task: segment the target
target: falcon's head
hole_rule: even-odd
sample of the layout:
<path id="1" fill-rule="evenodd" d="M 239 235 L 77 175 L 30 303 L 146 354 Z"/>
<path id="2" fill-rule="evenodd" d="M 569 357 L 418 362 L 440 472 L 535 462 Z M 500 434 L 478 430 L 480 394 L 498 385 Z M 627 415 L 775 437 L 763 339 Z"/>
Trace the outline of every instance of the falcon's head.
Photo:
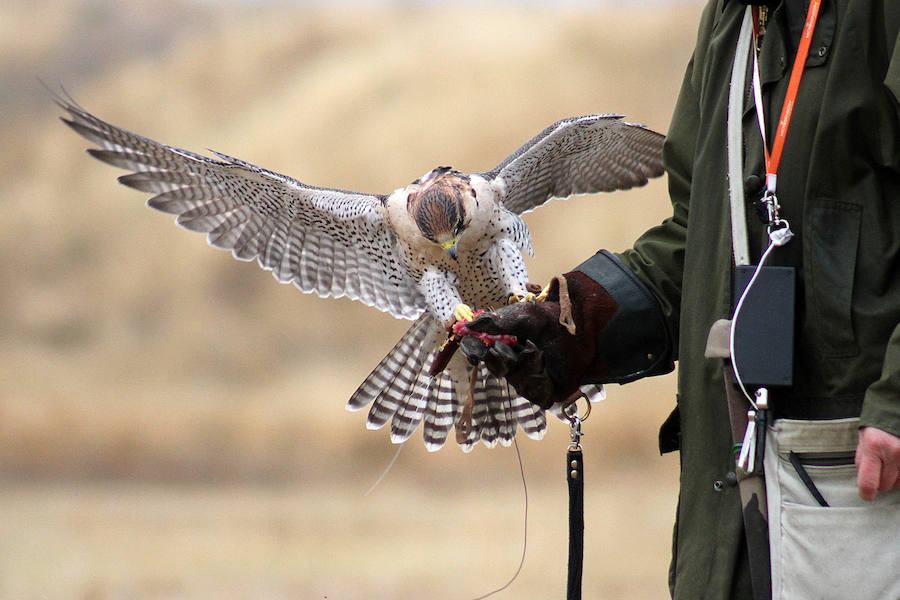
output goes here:
<path id="1" fill-rule="evenodd" d="M 438 167 L 413 183 L 419 186 L 407 196 L 407 210 L 415 222 L 422 236 L 443 248 L 452 259 L 457 260 L 457 246 L 460 238 L 468 226 L 471 217 L 467 215 L 466 206 L 474 200 L 475 192 L 470 183 L 469 177 L 448 167 Z"/>

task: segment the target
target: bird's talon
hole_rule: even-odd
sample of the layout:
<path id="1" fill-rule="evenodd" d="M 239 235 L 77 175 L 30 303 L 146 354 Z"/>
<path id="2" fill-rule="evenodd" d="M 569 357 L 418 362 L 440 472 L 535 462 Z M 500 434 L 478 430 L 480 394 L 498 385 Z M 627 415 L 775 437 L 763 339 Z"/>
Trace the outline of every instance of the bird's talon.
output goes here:
<path id="1" fill-rule="evenodd" d="M 510 294 L 509 299 L 509 305 L 517 302 L 536 302 L 538 297 L 534 293 L 530 292 L 526 292 L 524 295 Z"/>
<path id="2" fill-rule="evenodd" d="M 454 315 L 457 321 L 467 322 L 473 320 L 475 316 L 474 312 L 472 308 L 465 304 L 458 304 L 454 311 Z"/>
<path id="3" fill-rule="evenodd" d="M 550 285 L 545 286 L 542 290 L 534 299 L 535 302 L 541 302 L 546 301 L 549 295 L 550 289 Z"/>

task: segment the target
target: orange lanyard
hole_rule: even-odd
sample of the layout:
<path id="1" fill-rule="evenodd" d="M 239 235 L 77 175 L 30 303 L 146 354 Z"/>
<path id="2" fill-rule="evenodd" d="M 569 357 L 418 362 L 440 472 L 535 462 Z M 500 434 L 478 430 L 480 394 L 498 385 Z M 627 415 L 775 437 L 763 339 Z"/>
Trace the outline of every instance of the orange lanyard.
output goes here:
<path id="1" fill-rule="evenodd" d="M 759 77 L 758 58 L 758 50 L 754 50 L 754 90 L 758 117 L 762 136 L 765 155 L 767 193 L 775 194 L 776 179 L 786 137 L 795 105 L 799 87 L 808 55 L 822 0 L 810 0 L 808 11 L 800 42 L 794 62 L 772 149 L 770 154 L 766 141 Z M 757 48 L 757 39 L 758 7 L 754 5 L 754 48 Z"/>

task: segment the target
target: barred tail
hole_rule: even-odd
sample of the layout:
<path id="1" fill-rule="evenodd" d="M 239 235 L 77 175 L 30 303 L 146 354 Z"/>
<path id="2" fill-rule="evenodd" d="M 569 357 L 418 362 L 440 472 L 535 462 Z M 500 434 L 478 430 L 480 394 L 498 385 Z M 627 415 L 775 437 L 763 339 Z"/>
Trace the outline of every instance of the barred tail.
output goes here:
<path id="1" fill-rule="evenodd" d="M 541 439 L 546 431 L 546 416 L 541 408 L 515 393 L 514 389 L 503 379 L 492 375 L 483 365 L 479 365 L 473 393 L 474 399 L 470 430 L 466 431 L 464 440 L 457 440 L 465 451 L 470 451 L 480 439 L 489 448 L 493 447 L 499 442 L 504 446 L 510 446 L 516 433 L 517 426 L 521 426 L 526 435 L 534 439 Z"/>
<path id="2" fill-rule="evenodd" d="M 512 444 L 518 426 L 532 439 L 541 439 L 546 431 L 546 416 L 541 408 L 516 394 L 503 378 L 493 376 L 482 364 L 475 367 L 478 371 L 471 394 L 473 399 L 471 421 L 462 425 L 463 407 L 469 393 L 468 365 L 460 353 L 454 356 L 448 368 L 436 376 L 430 376 L 428 371 L 435 352 L 445 338 L 445 330 L 428 312 L 419 317 L 352 395 L 347 405 L 348 410 L 360 410 L 371 403 L 367 423 L 368 429 L 378 429 L 391 422 L 391 442 L 405 443 L 422 421 L 425 446 L 431 452 L 443 447 L 452 428 L 457 427 L 457 441 L 464 451 L 470 451 L 479 440 L 489 447 Z"/>
<path id="3" fill-rule="evenodd" d="M 407 440 L 423 417 L 434 388 L 441 389 L 439 382 L 429 376 L 428 369 L 431 355 L 440 342 L 443 329 L 429 313 L 423 313 L 414 323 L 353 394 L 347 404 L 347 410 L 357 411 L 372 403 L 367 420 L 368 429 L 378 429 L 392 419 L 391 436 L 393 442 L 398 443 Z"/>

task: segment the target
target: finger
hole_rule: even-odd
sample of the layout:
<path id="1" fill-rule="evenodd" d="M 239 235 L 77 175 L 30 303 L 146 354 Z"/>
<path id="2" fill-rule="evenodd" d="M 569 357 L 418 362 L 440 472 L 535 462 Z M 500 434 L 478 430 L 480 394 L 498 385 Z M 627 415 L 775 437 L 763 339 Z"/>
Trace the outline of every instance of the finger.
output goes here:
<path id="1" fill-rule="evenodd" d="M 484 358 L 484 362 L 487 367 L 494 375 L 502 377 L 509 377 L 511 371 L 516 371 L 520 370 L 520 354 L 515 350 L 503 342 L 498 341 L 489 348 Z"/>
<path id="2" fill-rule="evenodd" d="M 881 472 L 881 462 L 875 454 L 869 450 L 862 448 L 858 448 L 856 459 L 858 470 L 857 485 L 858 483 L 858 493 L 861 498 L 868 501 L 874 500 L 878 491 Z"/>
<path id="3" fill-rule="evenodd" d="M 872 486 L 880 492 L 887 492 L 894 488 L 900 489 L 900 438 L 892 433 L 873 427 L 862 427 L 856 454 L 856 462 L 859 469 L 858 483 L 861 496 L 870 500 L 863 493 L 868 493 L 868 486 Z"/>
<path id="4" fill-rule="evenodd" d="M 519 358 L 517 354 L 510 346 L 503 342 L 498 342 L 494 344 L 491 352 L 496 354 L 499 358 L 508 361 L 515 361 Z"/>
<path id="5" fill-rule="evenodd" d="M 494 375 L 500 377 L 505 377 L 509 374 L 510 366 L 512 362 L 500 355 L 496 350 L 496 344 L 484 355 L 484 363 L 487 369 Z"/>
<path id="6" fill-rule="evenodd" d="M 488 351 L 488 347 L 479 339 L 473 336 L 463 336 L 460 342 L 460 346 L 465 354 L 471 359 L 477 360 L 483 360 Z"/>

